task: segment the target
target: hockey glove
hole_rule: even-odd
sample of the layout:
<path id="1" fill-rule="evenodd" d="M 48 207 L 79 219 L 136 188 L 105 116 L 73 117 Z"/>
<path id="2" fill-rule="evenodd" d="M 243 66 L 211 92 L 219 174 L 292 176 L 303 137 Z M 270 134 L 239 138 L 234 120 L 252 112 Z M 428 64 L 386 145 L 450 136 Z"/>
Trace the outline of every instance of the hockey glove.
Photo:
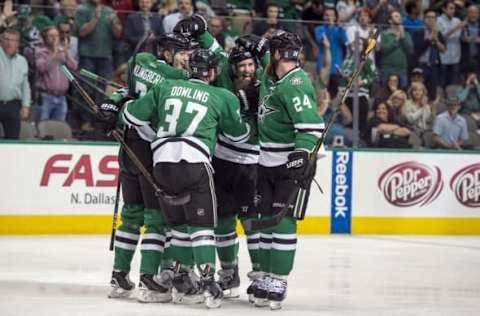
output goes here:
<path id="1" fill-rule="evenodd" d="M 304 189 L 308 189 L 315 175 L 316 169 L 316 159 L 309 159 L 309 153 L 300 149 L 289 154 L 288 159 L 286 166 L 287 170 L 289 170 L 292 178 L 299 186 Z"/>
<path id="2" fill-rule="evenodd" d="M 197 38 L 207 30 L 207 22 L 204 17 L 198 14 L 195 14 L 190 17 L 185 18 L 177 23 L 177 24 L 174 28 L 174 33 L 179 33 L 188 37 Z"/>
<path id="3" fill-rule="evenodd" d="M 118 116 L 121 106 L 122 103 L 118 103 L 108 99 L 103 102 L 99 105 L 100 111 L 100 119 L 102 122 L 104 131 L 107 133 L 115 129 L 118 120 Z"/>
<path id="4" fill-rule="evenodd" d="M 247 36 L 239 37 L 235 42 L 236 45 L 244 47 L 248 51 L 252 52 L 253 55 L 259 59 L 261 59 L 264 55 L 268 49 L 269 47 L 267 38 L 257 36 L 249 35 Z"/>
<path id="5" fill-rule="evenodd" d="M 256 80 L 251 83 L 244 88 L 238 90 L 236 94 L 240 101 L 240 111 L 242 115 L 251 116 L 256 116 L 258 112 L 260 82 Z"/>

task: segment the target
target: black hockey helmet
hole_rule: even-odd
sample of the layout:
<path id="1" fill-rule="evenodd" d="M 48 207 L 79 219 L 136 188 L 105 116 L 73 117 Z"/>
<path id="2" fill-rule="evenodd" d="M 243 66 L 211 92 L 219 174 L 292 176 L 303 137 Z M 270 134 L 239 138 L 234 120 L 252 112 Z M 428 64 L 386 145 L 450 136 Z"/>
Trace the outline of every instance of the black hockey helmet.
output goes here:
<path id="1" fill-rule="evenodd" d="M 273 56 L 274 51 L 279 51 L 282 58 L 288 60 L 298 60 L 298 59 L 303 48 L 303 44 L 300 37 L 297 34 L 281 30 L 276 30 L 269 41 L 270 47 L 270 51 Z"/>
<path id="2" fill-rule="evenodd" d="M 235 65 L 244 60 L 249 59 L 253 59 L 257 64 L 257 60 L 256 58 L 251 51 L 242 46 L 235 46 L 231 51 L 229 55 L 229 60 L 230 64 Z"/>
<path id="3" fill-rule="evenodd" d="M 210 69 L 215 69 L 218 67 L 219 61 L 217 57 L 216 57 L 214 53 L 207 49 L 197 48 L 191 54 L 189 62 L 190 70 L 192 77 L 197 78 L 207 77 Z"/>
<path id="4" fill-rule="evenodd" d="M 163 33 L 157 37 L 157 42 L 158 46 L 164 49 L 171 49 L 175 52 L 176 51 L 188 51 L 193 50 L 199 47 L 199 43 L 190 39 L 182 34 L 176 33 Z"/>

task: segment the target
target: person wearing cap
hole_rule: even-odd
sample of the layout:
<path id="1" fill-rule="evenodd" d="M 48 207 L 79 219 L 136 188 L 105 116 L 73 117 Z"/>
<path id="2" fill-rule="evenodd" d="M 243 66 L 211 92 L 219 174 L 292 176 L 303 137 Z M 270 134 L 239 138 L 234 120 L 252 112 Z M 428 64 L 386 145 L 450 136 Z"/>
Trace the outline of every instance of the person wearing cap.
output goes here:
<path id="1" fill-rule="evenodd" d="M 13 29 L 6 29 L 0 36 L 0 122 L 3 126 L 4 134 L 5 138 L 12 139 L 19 139 L 21 118 L 25 119 L 29 116 L 31 103 L 30 86 L 28 80 L 28 64 L 25 58 L 18 53 L 20 38 L 19 32 Z"/>
<path id="2" fill-rule="evenodd" d="M 424 83 L 425 78 L 424 77 L 424 73 L 422 69 L 418 67 L 417 67 L 413 69 L 412 70 L 410 74 L 410 81 L 413 82 L 417 82 Z"/>
<path id="3" fill-rule="evenodd" d="M 469 138 L 466 121 L 462 116 L 458 115 L 458 112 L 461 106 L 458 97 L 449 97 L 446 102 L 447 110 L 437 115 L 435 119 L 433 129 L 432 144 L 434 148 L 452 149 L 461 150 L 463 149 L 464 143 Z"/>
<path id="4" fill-rule="evenodd" d="M 42 45 L 35 48 L 36 86 L 41 95 L 40 120 L 54 119 L 55 120 L 65 120 L 68 108 L 67 103 L 66 96 L 69 85 L 69 81 L 65 76 L 61 68 L 64 64 L 74 71 L 77 67 L 77 63 L 70 55 L 69 51 L 60 46 L 60 35 L 58 30 L 50 19 L 45 16 L 46 21 L 40 30 L 43 41 Z"/>

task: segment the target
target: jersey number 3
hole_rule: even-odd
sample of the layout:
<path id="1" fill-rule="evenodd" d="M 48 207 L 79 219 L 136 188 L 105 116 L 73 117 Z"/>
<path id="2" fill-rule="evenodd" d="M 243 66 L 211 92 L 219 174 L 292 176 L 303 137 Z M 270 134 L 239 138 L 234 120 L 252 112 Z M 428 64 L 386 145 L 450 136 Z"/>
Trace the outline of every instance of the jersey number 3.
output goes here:
<path id="1" fill-rule="evenodd" d="M 175 98 L 170 98 L 165 101 L 165 109 L 168 113 L 165 117 L 165 126 L 158 130 L 158 136 L 163 137 L 169 135 L 177 135 L 177 124 L 183 109 L 183 103 L 181 99 Z M 207 107 L 203 105 L 194 102 L 188 101 L 185 109 L 185 113 L 189 113 L 194 114 L 194 116 L 187 128 L 180 136 L 190 136 L 194 134 L 198 126 L 206 114 L 207 112 Z"/>

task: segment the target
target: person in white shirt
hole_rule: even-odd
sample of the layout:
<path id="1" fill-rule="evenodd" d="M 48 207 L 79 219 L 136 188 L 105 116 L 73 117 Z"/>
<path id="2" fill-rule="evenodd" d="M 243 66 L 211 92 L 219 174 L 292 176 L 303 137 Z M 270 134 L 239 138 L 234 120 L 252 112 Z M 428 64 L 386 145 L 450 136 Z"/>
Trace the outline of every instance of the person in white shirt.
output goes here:
<path id="1" fill-rule="evenodd" d="M 194 8 L 191 0 L 178 0 L 177 2 L 177 6 L 178 12 L 172 13 L 166 16 L 163 20 L 163 24 L 164 32 L 167 33 L 171 33 L 178 22 L 184 18 L 193 14 L 194 10 Z"/>

